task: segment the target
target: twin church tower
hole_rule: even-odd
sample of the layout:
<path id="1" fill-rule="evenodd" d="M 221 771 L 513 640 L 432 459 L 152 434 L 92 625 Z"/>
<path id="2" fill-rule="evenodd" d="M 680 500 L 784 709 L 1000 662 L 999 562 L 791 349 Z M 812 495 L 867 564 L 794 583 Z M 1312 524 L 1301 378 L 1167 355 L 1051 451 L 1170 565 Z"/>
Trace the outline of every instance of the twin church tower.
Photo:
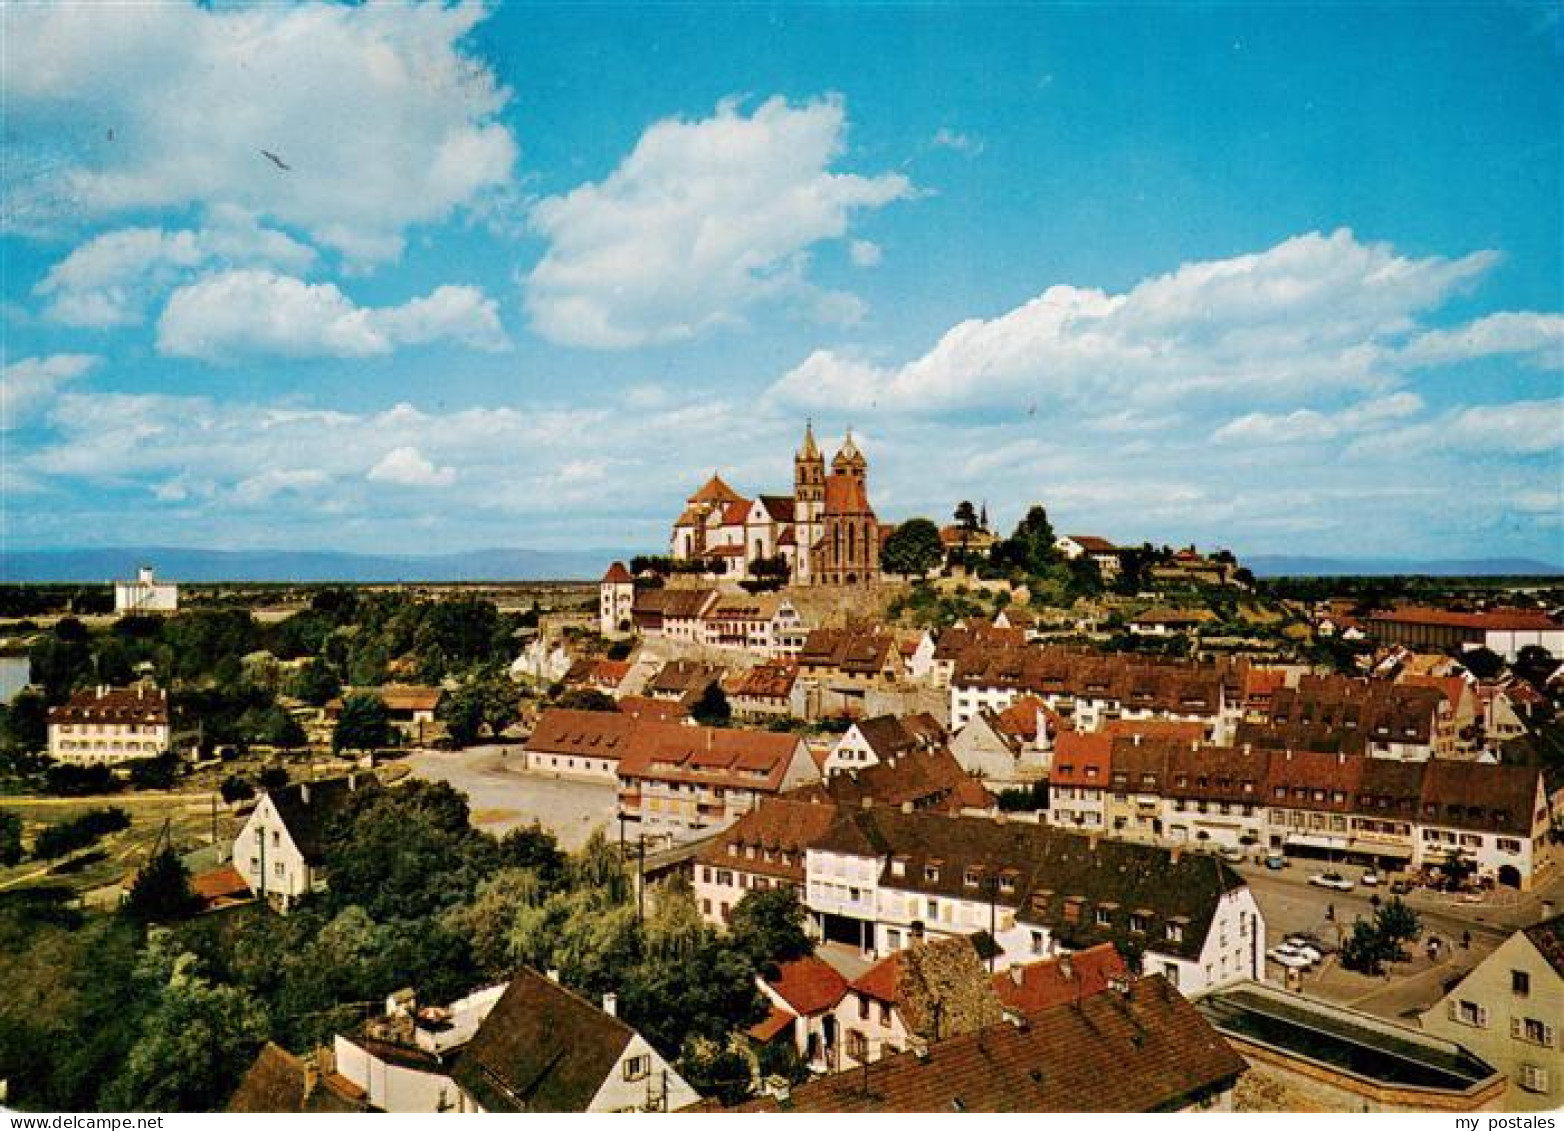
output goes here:
<path id="1" fill-rule="evenodd" d="M 718 575 L 739 580 L 754 576 L 757 567 L 780 558 L 785 562 L 791 585 L 856 586 L 871 584 L 878 579 L 881 539 L 892 528 L 879 525 L 868 497 L 868 463 L 849 429 L 828 470 L 809 423 L 801 446 L 794 456 L 794 489 L 792 495 L 759 495 L 749 500 L 714 474 L 689 500 L 673 528 L 669 551 L 676 561 L 707 560 Z"/>

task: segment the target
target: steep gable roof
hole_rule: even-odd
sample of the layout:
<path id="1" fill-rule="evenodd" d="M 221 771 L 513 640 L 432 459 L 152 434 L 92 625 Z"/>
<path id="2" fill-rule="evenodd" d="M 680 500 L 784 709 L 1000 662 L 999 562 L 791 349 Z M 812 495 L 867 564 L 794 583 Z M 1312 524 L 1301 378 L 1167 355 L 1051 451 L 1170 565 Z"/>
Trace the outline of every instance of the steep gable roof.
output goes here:
<path id="1" fill-rule="evenodd" d="M 830 965 L 814 955 L 779 964 L 777 976 L 766 978 L 767 985 L 799 1016 L 811 1016 L 834 1008 L 847 987 L 847 980 Z"/>
<path id="2" fill-rule="evenodd" d="M 1114 980 L 1129 980 L 1126 961 L 1111 943 L 1102 943 L 1070 955 L 1028 964 L 1014 965 L 1010 970 L 994 974 L 992 979 L 995 990 L 1006 1009 L 1029 1013 L 1081 1000 L 1107 990 Z"/>
<path id="3" fill-rule="evenodd" d="M 522 967 L 464 1049 L 453 1074 L 458 1083 L 489 1112 L 584 1112 L 636 1034 L 629 1026 L 546 977 Z"/>
<path id="4" fill-rule="evenodd" d="M 326 842 L 331 828 L 356 792 L 378 791 L 381 785 L 375 774 L 350 774 L 342 778 L 293 783 L 279 789 L 265 790 L 262 795 L 271 801 L 296 847 L 308 863 L 317 864 L 323 860 Z"/>

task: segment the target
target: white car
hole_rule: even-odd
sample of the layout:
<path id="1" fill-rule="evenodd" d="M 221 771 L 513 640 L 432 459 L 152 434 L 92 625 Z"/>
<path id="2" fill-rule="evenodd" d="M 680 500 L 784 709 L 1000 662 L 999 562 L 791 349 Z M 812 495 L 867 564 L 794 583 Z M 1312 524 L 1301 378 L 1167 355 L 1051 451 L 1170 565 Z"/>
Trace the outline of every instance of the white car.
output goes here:
<path id="1" fill-rule="evenodd" d="M 1281 945 L 1295 953 L 1308 958 L 1311 963 L 1316 963 L 1322 960 L 1323 954 L 1319 949 L 1300 937 L 1289 937 Z"/>
<path id="2" fill-rule="evenodd" d="M 1353 890 L 1355 885 L 1353 880 L 1336 872 L 1329 872 L 1310 875 L 1308 882 L 1313 885 L 1344 892 Z"/>
<path id="3" fill-rule="evenodd" d="M 1285 944 L 1280 944 L 1267 951 L 1267 956 L 1273 961 L 1287 968 L 1294 969 L 1305 969 L 1311 966 L 1314 960 L 1295 949 Z"/>
<path id="4" fill-rule="evenodd" d="M 1367 870 L 1361 876 L 1359 882 L 1366 886 L 1378 886 L 1381 881 L 1379 875 L 1374 870 Z"/>

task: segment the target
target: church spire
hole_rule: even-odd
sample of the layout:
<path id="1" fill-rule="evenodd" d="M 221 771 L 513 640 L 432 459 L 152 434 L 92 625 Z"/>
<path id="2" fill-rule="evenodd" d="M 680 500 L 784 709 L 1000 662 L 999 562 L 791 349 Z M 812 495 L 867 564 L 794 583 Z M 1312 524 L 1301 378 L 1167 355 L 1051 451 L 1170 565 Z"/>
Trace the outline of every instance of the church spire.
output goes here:
<path id="1" fill-rule="evenodd" d="M 812 418 L 806 418 L 806 431 L 803 446 L 799 453 L 799 459 L 815 460 L 821 458 L 812 429 Z"/>

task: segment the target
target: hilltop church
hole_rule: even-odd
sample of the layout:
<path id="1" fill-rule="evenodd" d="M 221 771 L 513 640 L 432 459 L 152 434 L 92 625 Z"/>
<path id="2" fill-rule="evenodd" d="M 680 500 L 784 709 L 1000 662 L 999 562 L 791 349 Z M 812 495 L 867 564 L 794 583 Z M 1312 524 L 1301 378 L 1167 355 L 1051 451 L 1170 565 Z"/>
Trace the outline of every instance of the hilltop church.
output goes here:
<path id="1" fill-rule="evenodd" d="M 794 457 L 794 492 L 790 495 L 761 495 L 747 500 L 715 474 L 687 500 L 687 505 L 673 526 L 670 549 L 675 561 L 708 560 L 721 576 L 739 579 L 750 577 L 755 563 L 780 556 L 787 563 L 791 585 L 860 586 L 878 581 L 881 540 L 890 527 L 881 527 L 869 502 L 868 463 L 849 431 L 828 472 L 810 425 L 806 425 L 803 445 Z"/>

